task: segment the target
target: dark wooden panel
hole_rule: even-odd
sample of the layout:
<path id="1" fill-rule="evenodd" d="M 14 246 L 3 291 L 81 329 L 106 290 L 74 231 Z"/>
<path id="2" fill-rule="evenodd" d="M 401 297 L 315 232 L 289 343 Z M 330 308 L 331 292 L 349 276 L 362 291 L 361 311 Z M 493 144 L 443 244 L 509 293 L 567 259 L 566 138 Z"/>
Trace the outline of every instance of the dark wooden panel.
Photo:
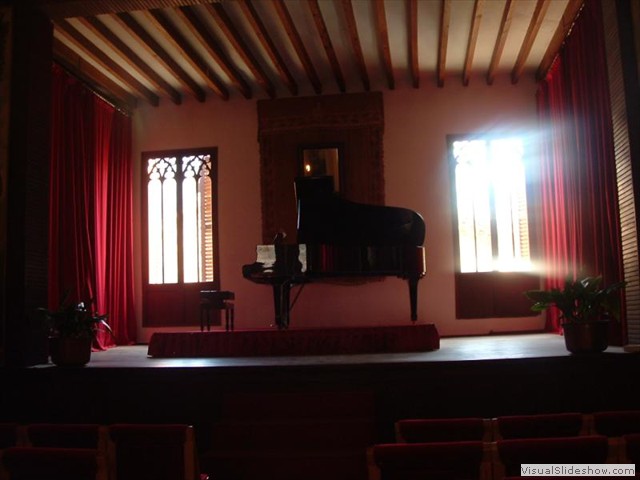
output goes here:
<path id="1" fill-rule="evenodd" d="M 461 319 L 486 318 L 523 317 L 538 315 L 531 311 L 531 301 L 524 295 L 525 291 L 539 288 L 540 281 L 538 276 L 530 273 L 508 272 L 477 272 L 473 273 L 457 273 L 455 278 L 456 298 L 456 318 Z"/>
<path id="2" fill-rule="evenodd" d="M 200 318 L 200 289 L 217 289 L 214 284 L 207 284 L 193 283 L 181 285 L 176 284 L 150 285 L 145 288 L 143 327 L 188 326 L 199 326 Z M 221 325 L 219 311 L 213 311 L 211 325 Z"/>
<path id="3" fill-rule="evenodd" d="M 9 208 L 7 214 L 7 247 L 6 282 L 2 283 L 6 300 L 5 337 L 6 348 L 5 361 L 7 365 L 27 365 L 39 363 L 47 357 L 46 331 L 41 324 L 41 316 L 36 313 L 36 309 L 47 304 L 49 211 L 48 207 L 49 177 L 52 41 L 52 26 L 44 16 L 29 9 L 15 7 L 13 11 L 12 57 L 22 60 L 11 65 L 11 81 L 10 132 L 7 191 Z"/>
<path id="4" fill-rule="evenodd" d="M 625 82 L 618 21 L 616 17 L 616 7 L 622 7 L 621 2 L 602 2 L 604 26 L 612 120 L 613 137 L 616 167 L 624 276 L 627 283 L 625 291 L 625 313 L 627 324 L 626 335 L 629 341 L 636 343 L 640 342 L 640 290 L 637 220 L 637 199 L 634 191 L 638 186 L 634 177 L 632 151 L 632 146 L 629 132 L 630 124 L 634 119 L 628 117 L 628 90 L 625 90 Z M 624 61 L 629 62 L 628 58 Z"/>

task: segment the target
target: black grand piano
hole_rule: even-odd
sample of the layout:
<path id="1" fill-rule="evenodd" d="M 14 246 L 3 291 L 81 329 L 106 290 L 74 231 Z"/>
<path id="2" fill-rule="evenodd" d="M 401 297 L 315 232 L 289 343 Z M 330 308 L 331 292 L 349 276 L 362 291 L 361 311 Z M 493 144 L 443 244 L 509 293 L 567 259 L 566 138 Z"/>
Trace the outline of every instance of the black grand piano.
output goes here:
<path id="1" fill-rule="evenodd" d="M 329 176 L 301 177 L 295 180 L 298 219 L 297 224 L 297 244 L 287 244 L 277 235 L 273 245 L 257 245 L 257 259 L 255 263 L 243 266 L 243 276 L 249 281 L 273 286 L 275 314 L 275 323 L 280 330 L 289 327 L 290 299 L 291 287 L 329 278 L 348 278 L 384 276 L 396 276 L 408 280 L 411 317 L 412 322 L 417 320 L 417 283 L 426 273 L 425 251 L 423 245 L 425 234 L 424 220 L 418 213 L 404 208 L 361 204 L 342 199 L 333 191 L 333 179 Z"/>

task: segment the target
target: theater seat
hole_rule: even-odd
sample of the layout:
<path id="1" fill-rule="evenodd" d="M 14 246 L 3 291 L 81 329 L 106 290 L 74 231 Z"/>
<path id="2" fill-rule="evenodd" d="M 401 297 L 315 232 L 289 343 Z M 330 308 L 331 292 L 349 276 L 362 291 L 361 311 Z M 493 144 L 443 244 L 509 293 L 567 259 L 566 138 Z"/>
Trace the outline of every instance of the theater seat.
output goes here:
<path id="1" fill-rule="evenodd" d="M 593 415 L 593 427 L 594 433 L 611 437 L 619 437 L 627 434 L 640 433 L 640 410 L 625 410 L 623 411 L 607 411 L 595 412 Z"/>
<path id="2" fill-rule="evenodd" d="M 463 417 L 465 418 L 421 419 L 405 419 L 397 421 L 395 424 L 396 442 L 401 443 L 418 443 L 452 441 L 469 441 L 478 440 L 491 441 L 491 422 L 487 419 L 472 417 Z"/>
<path id="3" fill-rule="evenodd" d="M 103 456 L 99 454 L 97 450 L 89 449 L 56 448 L 40 447 L 12 447 L 5 450 L 2 460 L 2 466 L 8 480 L 107 480 L 107 474 L 105 460 Z"/>
<path id="4" fill-rule="evenodd" d="M 474 479 L 487 480 L 491 478 L 490 455 L 482 441 L 461 441 L 459 442 L 436 442 L 408 444 L 404 443 L 386 444 L 375 445 L 368 450 L 369 480 L 395 480 L 440 479 Z"/>
<path id="5" fill-rule="evenodd" d="M 636 476 L 640 476 L 640 455 L 640 432 L 635 434 L 623 435 L 621 446 L 622 454 L 620 459 L 620 463 L 632 463 L 636 465 Z"/>
<path id="6" fill-rule="evenodd" d="M 505 416 L 501 416 L 494 419 L 494 439 L 538 438 L 543 437 L 570 437 L 588 433 L 583 426 L 583 414 L 571 412 L 569 413 L 561 413 Z"/>
<path id="7" fill-rule="evenodd" d="M 522 464 L 601 464 L 610 461 L 608 442 L 607 437 L 599 435 L 545 438 L 513 439 L 498 440 L 494 443 L 495 447 L 493 459 L 494 471 L 494 478 L 515 477 L 520 476 Z"/>
<path id="8" fill-rule="evenodd" d="M 20 441 L 20 426 L 16 423 L 0 423 L 0 451 L 7 448 L 19 445 Z"/>
<path id="9" fill-rule="evenodd" d="M 106 454 L 106 428 L 96 424 L 65 424 L 35 423 L 26 425 L 25 429 L 28 445 L 38 447 L 86 448 L 99 450 Z"/>
<path id="10" fill-rule="evenodd" d="M 5 450 L 8 448 L 22 445 L 24 442 L 23 435 L 24 437 L 24 429 L 16 423 L 0 423 L 0 480 L 6 480 L 7 474 L 2 465 L 2 458 Z"/>
<path id="11" fill-rule="evenodd" d="M 115 424 L 108 427 L 109 441 L 108 452 L 110 480 L 204 480 L 209 477 L 199 474 L 194 435 L 194 431 L 192 426 L 180 424 Z"/>

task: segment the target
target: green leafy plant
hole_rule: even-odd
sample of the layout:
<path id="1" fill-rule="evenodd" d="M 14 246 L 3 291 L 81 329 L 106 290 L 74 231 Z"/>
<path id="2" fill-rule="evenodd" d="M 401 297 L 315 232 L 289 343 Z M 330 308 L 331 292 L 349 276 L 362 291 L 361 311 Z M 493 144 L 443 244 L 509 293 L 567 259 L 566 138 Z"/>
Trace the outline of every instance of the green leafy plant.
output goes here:
<path id="1" fill-rule="evenodd" d="M 43 308 L 38 309 L 44 314 L 48 324 L 49 331 L 49 335 L 53 337 L 84 338 L 93 338 L 100 331 L 106 331 L 113 335 L 112 329 L 107 322 L 108 315 L 104 314 L 97 314 L 90 310 L 87 306 L 91 302 L 72 302 L 68 301 L 69 295 L 65 295 L 65 299 L 61 303 L 59 308 L 55 310 L 51 310 Z"/>
<path id="2" fill-rule="evenodd" d="M 531 309 L 539 313 L 554 306 L 561 312 L 560 319 L 563 323 L 572 322 L 583 322 L 596 320 L 608 316 L 618 319 L 620 312 L 620 297 L 619 292 L 627 283 L 623 281 L 617 282 L 602 288 L 602 276 L 597 276 L 573 280 L 569 277 L 565 282 L 563 289 L 552 288 L 551 290 L 531 290 L 524 293 L 533 303 Z"/>

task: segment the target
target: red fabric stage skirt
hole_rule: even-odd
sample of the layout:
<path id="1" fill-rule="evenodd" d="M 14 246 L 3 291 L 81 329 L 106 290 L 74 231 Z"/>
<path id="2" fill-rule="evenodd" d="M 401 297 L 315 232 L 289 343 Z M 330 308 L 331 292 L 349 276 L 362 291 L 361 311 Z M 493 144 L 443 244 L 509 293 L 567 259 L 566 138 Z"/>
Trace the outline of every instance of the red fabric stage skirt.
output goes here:
<path id="1" fill-rule="evenodd" d="M 273 330 L 240 330 L 230 331 L 155 333 L 151 337 L 147 354 L 152 357 L 167 358 L 222 357 L 279 356 L 290 356 L 381 353 L 416 352 L 439 350 L 440 337 L 434 324 L 416 324 L 415 325 L 370 327 L 307 329 Z"/>

